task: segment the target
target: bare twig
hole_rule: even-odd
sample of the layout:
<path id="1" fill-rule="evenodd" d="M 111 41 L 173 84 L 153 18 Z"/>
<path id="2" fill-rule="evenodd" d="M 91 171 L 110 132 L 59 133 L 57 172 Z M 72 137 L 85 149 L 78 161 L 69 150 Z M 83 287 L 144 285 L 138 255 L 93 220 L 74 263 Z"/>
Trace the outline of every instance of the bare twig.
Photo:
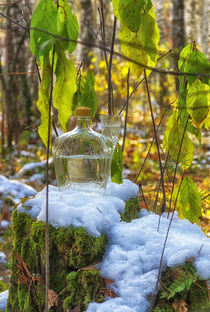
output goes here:
<path id="1" fill-rule="evenodd" d="M 203 202 L 206 198 L 210 197 L 210 194 L 208 194 L 201 199 Z"/>
<path id="2" fill-rule="evenodd" d="M 148 66 L 144 64 L 119 53 L 120 52 L 113 51 L 113 54 L 123 59 L 139 66 L 140 67 L 151 70 L 154 72 L 165 75 L 184 76 L 192 76 L 201 78 L 202 77 L 210 77 L 210 74 L 204 73 L 194 73 L 177 71 L 168 71 L 149 66 Z M 54 34 L 46 30 L 36 27 L 29 27 L 30 30 L 42 32 L 56 39 L 69 42 L 73 42 L 78 44 L 83 45 L 94 48 L 101 49 L 102 49 L 102 47 L 99 45 L 93 43 L 80 41 L 81 40 L 75 40 L 65 37 Z M 28 28 L 18 23 L 4 15 L 5 14 L 0 13 L 2 16 L 8 19 L 12 22 L 24 29 Z M 112 51 L 108 48 L 104 47 L 103 48 L 105 51 L 110 53 Z M 129 46 L 129 43 L 126 44 Z"/>
<path id="3" fill-rule="evenodd" d="M 141 79 L 142 80 L 138 83 L 136 85 L 129 96 L 129 101 L 137 89 L 144 80 L 144 79 L 145 78 Z M 172 50 L 167 51 L 166 53 L 162 55 L 158 58 L 157 62 L 161 59 L 166 56 L 170 53 L 171 53 Z M 126 106 L 127 100 L 121 108 L 118 114 L 120 115 Z"/>
<path id="4" fill-rule="evenodd" d="M 165 189 L 164 185 L 164 181 L 162 165 L 160 151 L 159 147 L 159 143 L 157 133 L 157 131 L 153 114 L 153 112 L 150 95 L 148 83 L 147 78 L 146 71 L 144 68 L 144 74 L 146 86 L 148 98 L 150 110 L 152 121 L 155 138 L 157 150 L 159 163 L 160 171 L 161 184 L 162 188 L 163 198 L 163 204 L 165 208 L 166 206 Z"/>
<path id="5" fill-rule="evenodd" d="M 153 212 L 157 213 L 156 212 L 156 210 L 158 199 L 159 193 L 161 186 L 161 181 L 159 181 L 158 187 L 155 200 L 153 208 Z M 168 161 L 169 157 L 169 153 L 167 153 L 164 166 L 163 171 L 163 175 L 164 175 Z M 161 213 L 164 212 L 165 210 L 163 211 L 164 207 L 165 208 L 164 206 L 161 212 Z"/>
<path id="6" fill-rule="evenodd" d="M 129 101 L 139 86 L 144 80 L 144 77 L 140 82 L 136 84 L 136 85 L 129 96 Z M 127 99 L 121 108 L 118 114 L 119 115 L 120 115 L 126 106 L 127 104 Z"/>
<path id="7" fill-rule="evenodd" d="M 178 196 L 180 191 L 181 183 L 182 185 L 183 175 L 179 186 L 179 187 L 176 198 L 174 207 L 171 217 L 167 231 L 163 247 L 161 255 L 160 264 L 159 263 L 158 275 L 156 285 L 156 290 L 158 287 L 162 266 L 163 258 L 165 250 L 168 237 L 172 222 L 174 215 L 175 210 L 178 198 Z"/>
<path id="8" fill-rule="evenodd" d="M 175 166 L 174 174 L 173 176 L 172 187 L 170 199 L 169 205 L 168 216 L 169 218 L 169 212 L 170 214 L 172 200 L 173 194 L 175 183 L 176 175 L 178 167 L 179 160 L 181 152 L 183 142 L 187 127 L 189 119 L 189 115 L 186 123 L 185 126 L 181 140 L 178 153 Z"/>
<path id="9" fill-rule="evenodd" d="M 48 212 L 49 192 L 49 153 L 51 138 L 51 114 L 52 104 L 53 84 L 53 75 L 54 61 L 55 51 L 55 47 L 54 45 L 52 58 L 51 77 L 51 84 L 50 93 L 49 104 L 48 125 L 48 133 L 47 150 L 46 171 L 46 219 L 45 240 L 45 251 L 46 255 L 45 262 L 45 312 L 49 311 L 48 299 L 49 283 L 49 274 L 50 270 L 49 263 L 49 237 Z"/>
<path id="10" fill-rule="evenodd" d="M 147 210 L 148 212 L 148 208 L 146 200 L 144 194 L 141 182 L 139 185 L 140 191 L 141 189 L 142 196 L 145 206 L 145 207 Z"/>
<path id="11" fill-rule="evenodd" d="M 109 115 L 114 114 L 114 110 L 113 95 L 112 83 L 111 79 L 112 63 L 113 56 L 114 46 L 116 31 L 116 26 L 117 20 L 115 16 L 114 18 L 113 31 L 111 47 L 110 55 L 109 59 L 108 72 L 108 113 Z"/>
<path id="12" fill-rule="evenodd" d="M 26 6 L 28 7 L 30 14 L 31 16 L 32 14 L 32 10 L 27 0 L 25 0 Z"/>
<path id="13" fill-rule="evenodd" d="M 127 99 L 126 112 L 125 116 L 124 129 L 123 138 L 122 149 L 122 153 L 124 150 L 126 136 L 127 126 L 128 108 L 129 104 L 129 84 L 130 72 L 130 68 L 128 69 L 127 80 Z"/>
<path id="14" fill-rule="evenodd" d="M 136 183 L 138 178 L 140 175 L 143 169 L 149 155 L 150 151 L 155 139 L 155 136 L 154 136 L 149 148 L 146 156 L 144 159 L 143 163 L 137 175 L 136 174 L 135 183 Z M 164 118 L 167 111 L 168 110 L 165 110 L 157 127 L 157 131 L 158 130 L 162 122 L 163 118 Z"/>
<path id="15" fill-rule="evenodd" d="M 100 46 L 100 49 L 102 49 L 104 53 L 104 56 L 107 69 L 107 71 L 109 67 L 108 63 L 107 52 L 106 46 L 105 33 L 105 24 L 104 15 L 103 6 L 103 2 L 104 1 L 100 0 L 100 4 L 101 8 L 99 9 L 98 7 L 99 16 L 100 20 L 101 32 L 102 44 L 98 45 Z"/>
<path id="16" fill-rule="evenodd" d="M 28 72 L 14 72 L 4 73 L 0 73 L 0 76 L 4 76 L 17 75 L 29 75 L 39 72 L 39 68 L 38 70 L 36 70 Z"/>

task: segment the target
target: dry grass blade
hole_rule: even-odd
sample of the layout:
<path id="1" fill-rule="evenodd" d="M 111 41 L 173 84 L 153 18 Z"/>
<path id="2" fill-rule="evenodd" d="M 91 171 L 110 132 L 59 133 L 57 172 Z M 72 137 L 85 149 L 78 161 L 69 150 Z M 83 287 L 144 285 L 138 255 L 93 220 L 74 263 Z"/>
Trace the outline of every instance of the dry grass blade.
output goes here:
<path id="1" fill-rule="evenodd" d="M 41 276 L 37 277 L 32 274 L 31 274 L 30 270 L 29 270 L 27 265 L 24 261 L 17 252 L 15 255 L 15 256 L 18 262 L 17 264 L 18 272 L 18 278 L 20 282 L 25 284 L 30 287 L 32 283 L 36 281 L 41 284 L 42 282 Z"/>

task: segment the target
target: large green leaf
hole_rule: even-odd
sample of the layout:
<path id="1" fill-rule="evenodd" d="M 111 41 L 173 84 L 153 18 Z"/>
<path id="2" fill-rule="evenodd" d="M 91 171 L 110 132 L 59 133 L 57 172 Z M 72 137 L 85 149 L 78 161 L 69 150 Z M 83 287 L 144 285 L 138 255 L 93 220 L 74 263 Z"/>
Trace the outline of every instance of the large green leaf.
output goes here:
<path id="1" fill-rule="evenodd" d="M 127 3 L 119 12 L 122 23 L 126 25 L 131 31 L 136 32 L 138 31 L 140 26 L 141 20 L 141 9 L 142 9 L 144 5 L 144 1 L 140 0 L 127 0 Z"/>
<path id="2" fill-rule="evenodd" d="M 80 106 L 85 106 L 91 108 L 92 112 L 92 117 L 94 117 L 98 107 L 98 100 L 94 88 L 95 80 L 93 72 L 89 71 L 87 75 L 86 81 L 84 85 L 84 89 L 81 95 L 80 102 Z"/>
<path id="3" fill-rule="evenodd" d="M 178 62 L 178 66 L 180 71 L 184 71 L 184 69 L 183 65 L 185 65 L 186 60 L 189 56 L 193 50 L 193 44 L 188 44 L 188 45 L 184 47 L 180 53 Z"/>
<path id="4" fill-rule="evenodd" d="M 190 87 L 189 85 L 186 101 L 187 112 L 189 113 L 192 118 L 194 127 L 199 127 L 200 125 L 204 120 L 207 116 L 208 112 L 208 104 L 209 106 L 208 100 L 209 86 L 202 83 L 200 79 L 196 79 Z"/>
<path id="5" fill-rule="evenodd" d="M 123 156 L 122 149 L 121 149 L 119 144 L 118 143 L 114 151 L 113 156 L 111 167 L 111 178 L 112 182 L 120 184 L 123 182 L 122 176 L 123 166 Z"/>
<path id="6" fill-rule="evenodd" d="M 184 131 L 184 127 L 177 121 L 177 112 L 174 112 L 172 116 L 170 118 L 168 124 L 167 129 L 164 134 L 163 144 L 165 149 L 169 154 L 174 161 L 176 161 L 179 155 L 179 162 L 181 165 L 183 169 L 187 169 L 191 164 L 193 159 L 194 151 L 194 146 L 188 135 L 187 130 L 184 135 Z M 179 153 L 180 147 L 181 145 L 181 149 L 180 154 Z"/>
<path id="7" fill-rule="evenodd" d="M 45 30 L 49 32 L 57 35 L 57 9 L 56 5 L 53 0 L 40 0 L 38 4 L 33 13 L 31 21 L 31 27 L 38 28 Z M 29 46 L 31 51 L 36 58 L 40 61 L 40 56 L 47 55 L 52 48 L 56 40 L 51 36 L 41 31 L 35 30 L 31 30 L 30 35 L 30 42 Z"/>
<path id="8" fill-rule="evenodd" d="M 192 73 L 198 73 L 209 74 L 210 72 L 210 64 L 207 59 L 205 55 L 201 52 L 197 50 L 193 51 L 192 51 L 186 60 L 185 65 L 185 72 Z M 191 84 L 195 81 L 196 77 L 194 76 L 186 76 L 186 78 L 189 82 Z M 208 83 L 208 78 L 204 78 L 205 82 Z"/>
<path id="9" fill-rule="evenodd" d="M 49 113 L 49 98 L 50 94 L 51 74 L 51 69 L 49 59 L 48 57 L 44 57 L 43 62 L 42 68 L 43 68 L 41 84 L 39 90 L 39 95 L 37 103 L 37 107 L 41 114 L 41 123 L 38 129 L 38 132 L 45 146 L 47 147 L 48 139 L 48 133 Z M 50 127 L 51 129 L 51 124 Z M 51 134 L 50 137 L 51 139 Z"/>
<path id="10" fill-rule="evenodd" d="M 63 37 L 66 37 L 72 40 L 77 40 L 79 27 L 76 16 L 72 13 L 71 8 L 67 2 L 67 0 L 59 0 L 58 16 L 57 23 L 58 34 Z M 64 50 L 68 50 L 69 53 L 72 53 L 75 49 L 77 44 L 76 42 L 60 41 L 61 46 Z"/>
<path id="11" fill-rule="evenodd" d="M 73 101 L 73 97 L 75 92 L 77 88 L 76 81 L 76 77 L 77 73 L 75 68 L 72 62 L 68 60 L 65 54 L 62 49 L 57 49 L 56 52 L 58 54 L 55 73 L 57 78 L 55 84 L 53 91 L 53 103 L 54 107 L 58 110 L 58 118 L 60 123 L 63 130 L 66 131 L 66 126 L 69 119 L 72 113 Z"/>
<path id="12" fill-rule="evenodd" d="M 179 121 L 184 128 L 188 119 L 187 130 L 187 131 L 195 135 L 199 142 L 200 144 L 201 142 L 201 133 L 200 129 L 196 127 L 192 124 L 192 120 L 188 120 L 189 116 L 186 105 L 187 89 L 187 81 L 186 81 L 184 76 L 180 76 L 179 79 L 179 92 L 178 101 L 179 117 Z M 188 45 L 186 51 L 185 50 L 186 53 L 181 53 L 183 56 L 188 55 L 187 53 L 190 53 L 190 49 L 191 45 Z M 179 69 L 182 71 L 184 71 L 184 63 L 183 63 L 181 68 Z M 184 52 L 184 48 L 182 51 Z"/>
<path id="13" fill-rule="evenodd" d="M 188 219 L 191 223 L 193 223 L 199 221 L 199 218 L 201 214 L 201 197 L 199 192 L 195 184 L 191 178 L 187 177 L 185 178 L 184 178 L 181 184 L 179 193 L 178 202 L 179 213 L 179 217 Z"/>
<path id="14" fill-rule="evenodd" d="M 147 66 L 153 67 L 156 65 L 157 55 L 157 48 L 159 40 L 159 31 L 155 19 L 155 15 L 153 9 L 149 9 L 151 11 L 145 12 L 141 15 L 141 21 L 140 26 L 138 31 L 136 32 L 131 31 L 126 25 L 122 23 L 119 32 L 119 37 L 121 45 L 121 49 L 124 55 L 135 61 Z M 132 73 L 138 78 L 143 72 L 144 68 L 139 66 L 140 65 L 130 62 L 130 68 Z"/>

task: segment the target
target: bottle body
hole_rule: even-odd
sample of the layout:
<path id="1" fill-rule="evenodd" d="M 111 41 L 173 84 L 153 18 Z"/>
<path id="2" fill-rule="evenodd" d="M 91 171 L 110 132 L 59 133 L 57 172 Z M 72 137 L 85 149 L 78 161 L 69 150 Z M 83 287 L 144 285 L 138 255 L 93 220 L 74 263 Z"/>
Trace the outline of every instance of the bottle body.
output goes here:
<path id="1" fill-rule="evenodd" d="M 109 177 L 109 169 L 112 157 L 113 147 L 112 142 L 102 135 L 92 130 L 90 126 L 90 117 L 77 116 L 77 125 L 74 130 L 62 135 L 55 140 L 52 149 L 55 166 L 56 176 L 58 186 L 63 189 L 70 187 L 82 191 L 94 192 L 103 194 Z"/>

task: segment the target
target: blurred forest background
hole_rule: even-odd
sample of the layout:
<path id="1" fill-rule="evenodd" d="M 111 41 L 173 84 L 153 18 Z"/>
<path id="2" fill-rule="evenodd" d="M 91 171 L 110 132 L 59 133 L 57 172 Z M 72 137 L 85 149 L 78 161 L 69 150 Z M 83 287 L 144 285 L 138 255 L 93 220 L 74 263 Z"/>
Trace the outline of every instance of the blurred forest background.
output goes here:
<path id="1" fill-rule="evenodd" d="M 9 1 L 1 0 L 0 5 L 0 148 L 1 157 L 0 162 L 0 173 L 9 178 L 16 178 L 33 186 L 36 190 L 40 190 L 46 182 L 44 165 L 46 157 L 46 151 L 37 133 L 37 129 L 40 123 L 40 116 L 36 106 L 39 82 L 39 70 L 34 59 L 29 50 L 29 33 L 25 26 L 30 26 L 30 20 L 33 9 L 37 1 L 29 0 L 14 0 Z M 140 204 L 142 208 L 152 207 L 156 199 L 156 193 L 159 183 L 159 167 L 156 147 L 151 145 L 154 136 L 145 85 L 131 76 L 129 84 L 130 98 L 128 113 L 127 133 L 124 152 L 124 176 L 138 182 L 142 190 Z M 180 50 L 187 44 L 195 41 L 199 48 L 210 61 L 210 0 L 154 0 L 153 4 L 160 33 L 158 69 L 177 71 L 177 62 Z M 88 45 L 78 45 L 74 55 L 76 63 L 93 70 L 95 77 L 95 89 L 98 97 L 99 113 L 107 113 L 108 94 L 106 60 L 102 49 L 89 47 L 89 43 L 100 47 L 104 44 L 110 49 L 112 38 L 114 18 L 111 1 L 103 1 L 97 0 L 79 0 L 69 2 L 80 23 L 79 39 Z M 165 75 L 153 72 L 149 78 L 151 98 L 153 107 L 156 126 L 160 125 L 158 129 L 158 135 L 161 143 L 168 119 L 172 112 L 173 104 L 177 98 L 178 81 L 176 76 L 170 75 Z M 209 176 L 210 160 L 210 150 L 208 132 L 204 129 L 202 136 L 202 142 L 200 146 L 196 141 L 196 149 L 193 162 L 187 174 L 192 175 L 204 197 L 202 204 L 206 214 L 202 221 L 204 229 L 208 234 L 209 229 L 207 209 L 210 180 Z M 122 113 L 122 122 L 125 113 L 127 90 L 127 80 L 128 66 L 121 58 L 114 56 L 112 70 L 113 97 L 114 101 L 115 113 Z M 170 184 L 175 164 L 169 161 L 165 172 L 166 194 L 170 194 Z M 50 182 L 55 183 L 53 164 L 51 162 Z M 54 111 L 53 120 L 59 134 L 59 125 Z M 120 52 L 119 39 L 115 40 L 115 50 Z M 99 129 L 97 114 L 93 123 L 96 128 Z M 5 209 L 3 208 L 3 218 L 10 218 Z M 104 16 L 105 29 L 103 31 L 101 20 Z M 122 144 L 123 130 L 123 125 L 119 142 Z M 69 126 L 70 130 L 74 122 L 73 118 Z"/>

